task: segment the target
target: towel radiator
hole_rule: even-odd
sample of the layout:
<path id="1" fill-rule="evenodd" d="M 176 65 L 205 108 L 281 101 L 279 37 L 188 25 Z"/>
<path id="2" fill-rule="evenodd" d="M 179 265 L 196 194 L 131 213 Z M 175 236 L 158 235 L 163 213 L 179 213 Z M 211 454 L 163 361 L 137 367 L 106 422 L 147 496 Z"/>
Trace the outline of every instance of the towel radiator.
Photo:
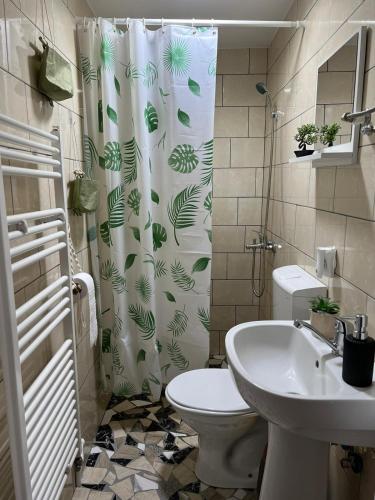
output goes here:
<path id="1" fill-rule="evenodd" d="M 0 124 L 15 129 L 14 135 L 0 130 L 0 248 L 0 342 L 2 369 L 4 379 L 9 438 L 16 500 L 56 500 L 60 497 L 68 474 L 74 464 L 80 465 L 83 455 L 79 419 L 79 410 L 72 294 L 67 225 L 67 206 L 60 132 L 57 126 L 49 133 L 0 114 Z M 51 179 L 54 185 L 56 208 L 7 216 L 5 197 L 4 176 L 22 176 Z M 59 278 L 17 308 L 15 304 L 13 274 L 54 254 L 59 255 L 61 273 Z M 24 391 L 22 381 L 22 365 L 62 324 L 64 332 L 64 341 L 28 388 Z M 25 162 L 26 166 L 4 165 L 4 159 Z M 34 235 L 32 239 L 21 241 L 27 235 Z M 25 139 L 23 132 L 28 132 L 30 139 Z M 31 136 L 37 136 L 38 140 L 31 140 Z"/>

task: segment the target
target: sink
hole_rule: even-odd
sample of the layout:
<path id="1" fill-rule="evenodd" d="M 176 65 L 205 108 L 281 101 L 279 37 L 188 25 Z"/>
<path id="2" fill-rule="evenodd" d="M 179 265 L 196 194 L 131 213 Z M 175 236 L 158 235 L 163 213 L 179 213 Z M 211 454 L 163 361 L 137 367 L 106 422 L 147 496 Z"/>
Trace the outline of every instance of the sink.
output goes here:
<path id="1" fill-rule="evenodd" d="M 239 391 L 246 402 L 254 407 L 269 423 L 269 445 L 260 500 L 326 500 L 329 446 L 330 442 L 359 446 L 375 446 L 375 384 L 368 388 L 355 388 L 345 383 L 341 378 L 342 358 L 333 355 L 329 347 L 305 328 L 299 329 L 294 326 L 292 321 L 260 321 L 237 325 L 229 331 L 226 337 L 226 348 L 229 364 Z"/>

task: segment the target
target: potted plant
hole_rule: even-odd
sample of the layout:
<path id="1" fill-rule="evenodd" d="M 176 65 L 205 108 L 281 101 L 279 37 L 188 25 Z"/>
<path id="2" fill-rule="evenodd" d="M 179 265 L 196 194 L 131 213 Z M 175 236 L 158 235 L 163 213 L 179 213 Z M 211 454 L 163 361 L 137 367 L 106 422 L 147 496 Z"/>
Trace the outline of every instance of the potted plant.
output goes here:
<path id="1" fill-rule="evenodd" d="M 335 328 L 336 316 L 340 310 L 340 306 L 328 297 L 324 297 L 318 296 L 311 301 L 311 325 L 315 327 L 318 331 L 328 339 L 332 339 L 335 334 Z"/>
<path id="2" fill-rule="evenodd" d="M 323 145 L 327 145 L 329 147 L 333 146 L 333 144 L 340 129 L 341 129 L 341 125 L 337 123 L 333 123 L 329 125 L 327 124 L 322 126 L 320 130 L 320 141 Z"/>
<path id="3" fill-rule="evenodd" d="M 311 155 L 314 151 L 313 149 L 307 149 L 307 145 L 312 145 L 318 141 L 318 137 L 319 129 L 315 124 L 311 123 L 306 123 L 308 124 L 304 124 L 297 128 L 297 134 L 295 135 L 295 139 L 298 143 L 299 150 L 295 151 L 296 157 L 302 157 L 307 155 Z"/>

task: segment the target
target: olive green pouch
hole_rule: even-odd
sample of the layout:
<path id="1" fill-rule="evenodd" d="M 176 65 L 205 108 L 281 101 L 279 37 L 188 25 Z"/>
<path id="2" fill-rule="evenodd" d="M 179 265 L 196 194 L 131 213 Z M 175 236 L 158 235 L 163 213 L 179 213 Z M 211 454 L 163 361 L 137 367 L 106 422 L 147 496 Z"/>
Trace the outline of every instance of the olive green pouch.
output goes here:
<path id="1" fill-rule="evenodd" d="M 72 183 L 71 190 L 72 188 L 71 203 L 71 207 L 76 215 L 80 215 L 84 213 L 94 212 L 96 210 L 98 203 L 98 188 L 97 181 L 91 179 L 83 178 L 76 178 Z"/>
<path id="2" fill-rule="evenodd" d="M 73 85 L 72 72 L 70 63 L 66 60 L 57 52 L 52 48 L 40 37 L 40 40 L 43 46 L 43 52 L 41 58 L 41 63 L 39 72 L 38 85 L 39 90 L 44 94 L 52 101 L 62 101 L 71 98 L 73 95 Z"/>

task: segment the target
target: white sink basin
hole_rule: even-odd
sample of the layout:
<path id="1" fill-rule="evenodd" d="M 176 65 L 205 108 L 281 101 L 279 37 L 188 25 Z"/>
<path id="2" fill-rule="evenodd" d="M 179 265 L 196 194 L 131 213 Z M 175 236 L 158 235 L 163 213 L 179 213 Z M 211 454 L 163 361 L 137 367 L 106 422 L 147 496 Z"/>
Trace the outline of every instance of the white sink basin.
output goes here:
<path id="1" fill-rule="evenodd" d="M 226 348 L 229 364 L 242 397 L 250 404 L 256 407 L 259 413 L 270 422 L 269 446 L 261 500 L 284 500 L 280 488 L 280 481 L 285 487 L 285 499 L 294 500 L 289 487 L 296 491 L 296 499 L 303 498 L 295 483 L 296 477 L 300 475 L 304 500 L 322 500 L 326 498 L 329 443 L 368 446 L 375 446 L 375 385 L 365 389 L 352 387 L 341 380 L 342 358 L 332 355 L 330 348 L 305 328 L 299 329 L 293 326 L 293 321 L 261 321 L 241 324 L 231 329 L 226 336 Z M 277 490 L 270 489 L 265 480 L 277 484 Z M 287 484 L 291 472 L 293 476 L 293 486 Z"/>

